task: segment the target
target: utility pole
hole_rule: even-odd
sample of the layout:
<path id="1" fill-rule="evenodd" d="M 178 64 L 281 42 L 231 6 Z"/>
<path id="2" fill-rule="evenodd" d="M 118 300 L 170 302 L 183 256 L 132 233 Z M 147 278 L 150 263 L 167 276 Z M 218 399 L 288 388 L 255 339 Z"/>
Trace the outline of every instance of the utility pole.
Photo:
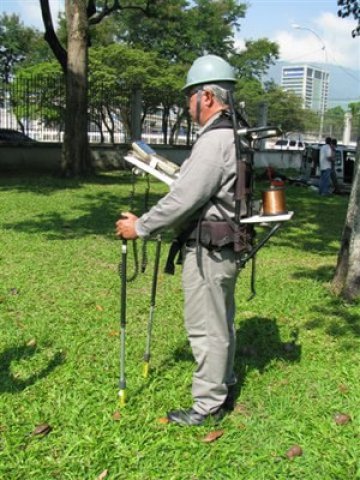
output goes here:
<path id="1" fill-rule="evenodd" d="M 325 87 L 327 83 L 326 80 L 326 76 L 329 74 L 325 71 L 326 72 L 322 72 L 322 86 L 321 91 L 320 114 L 320 120 L 318 140 L 321 141 L 323 136 L 324 123 L 325 109 Z M 292 27 L 296 29 L 308 31 L 312 33 L 319 41 L 321 45 L 322 49 L 324 53 L 325 65 L 325 70 L 328 64 L 327 53 L 325 44 L 322 38 L 318 34 L 317 32 L 310 28 L 306 27 L 296 24 L 292 24 Z"/>

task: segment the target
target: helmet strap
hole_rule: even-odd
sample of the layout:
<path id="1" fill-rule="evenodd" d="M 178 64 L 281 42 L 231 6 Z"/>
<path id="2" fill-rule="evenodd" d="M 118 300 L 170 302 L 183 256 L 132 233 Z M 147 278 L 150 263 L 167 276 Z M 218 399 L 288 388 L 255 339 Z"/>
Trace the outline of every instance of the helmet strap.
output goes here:
<path id="1" fill-rule="evenodd" d="M 201 104 L 201 98 L 203 94 L 203 90 L 198 90 L 196 96 L 197 94 L 196 101 L 196 116 L 195 121 L 200 125 Z"/>

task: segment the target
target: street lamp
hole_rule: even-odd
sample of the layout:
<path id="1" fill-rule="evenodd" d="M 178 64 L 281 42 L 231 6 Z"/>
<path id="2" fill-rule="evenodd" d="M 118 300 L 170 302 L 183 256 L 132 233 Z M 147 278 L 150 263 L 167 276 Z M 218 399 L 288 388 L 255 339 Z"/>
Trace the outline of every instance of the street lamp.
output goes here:
<path id="1" fill-rule="evenodd" d="M 322 78 L 323 82 L 321 96 L 321 108 L 320 115 L 319 138 L 319 142 L 321 141 L 323 134 L 324 119 L 325 111 L 325 84 L 326 72 L 323 72 Z M 322 38 L 318 34 L 317 32 L 312 29 L 308 27 L 304 27 L 295 23 L 290 26 L 295 29 L 303 30 L 311 32 L 319 41 L 321 45 L 322 49 L 324 53 L 325 63 L 326 67 L 328 63 L 326 46 Z"/>

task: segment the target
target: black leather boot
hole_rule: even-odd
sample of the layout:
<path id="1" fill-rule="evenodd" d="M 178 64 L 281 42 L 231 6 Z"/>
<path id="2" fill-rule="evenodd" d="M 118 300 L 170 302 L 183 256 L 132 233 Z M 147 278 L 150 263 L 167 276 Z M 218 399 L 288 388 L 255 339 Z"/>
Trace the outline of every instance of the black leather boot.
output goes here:
<path id="1" fill-rule="evenodd" d="M 205 420 L 207 419 L 209 415 L 203 415 L 197 412 L 192 408 L 185 410 L 180 410 L 169 412 L 167 415 L 168 420 L 172 423 L 176 423 L 180 425 L 193 426 L 198 426 L 204 424 Z"/>

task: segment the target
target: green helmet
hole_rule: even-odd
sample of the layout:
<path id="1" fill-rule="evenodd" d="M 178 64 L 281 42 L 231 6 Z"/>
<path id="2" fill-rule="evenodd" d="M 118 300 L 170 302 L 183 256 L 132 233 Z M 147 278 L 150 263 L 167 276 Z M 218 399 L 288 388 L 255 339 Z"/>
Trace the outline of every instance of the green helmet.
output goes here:
<path id="1" fill-rule="evenodd" d="M 205 55 L 195 60 L 187 74 L 186 84 L 182 90 L 187 90 L 191 87 L 203 84 L 216 83 L 231 82 L 232 84 L 236 82 L 235 73 L 233 67 L 226 61 L 220 57 L 215 55 Z"/>

